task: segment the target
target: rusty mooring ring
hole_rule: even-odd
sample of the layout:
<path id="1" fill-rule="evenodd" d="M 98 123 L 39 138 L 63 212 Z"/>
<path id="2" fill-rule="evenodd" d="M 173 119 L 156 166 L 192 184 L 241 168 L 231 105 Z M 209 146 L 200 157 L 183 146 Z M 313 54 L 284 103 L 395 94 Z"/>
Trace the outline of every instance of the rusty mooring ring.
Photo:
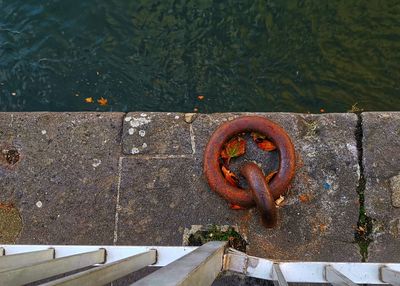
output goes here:
<path id="1" fill-rule="evenodd" d="M 279 153 L 279 167 L 278 172 L 272 179 L 268 185 L 273 199 L 275 200 L 285 193 L 295 173 L 295 152 L 294 147 L 289 137 L 282 127 L 267 119 L 259 116 L 245 116 L 225 123 L 218 127 L 211 137 L 206 147 L 204 155 L 204 172 L 211 189 L 233 204 L 247 208 L 256 205 L 256 200 L 253 196 L 252 192 L 258 190 L 246 190 L 233 186 L 226 181 L 221 171 L 219 160 L 222 149 L 225 143 L 235 135 L 246 132 L 257 132 L 266 136 L 275 144 Z"/>

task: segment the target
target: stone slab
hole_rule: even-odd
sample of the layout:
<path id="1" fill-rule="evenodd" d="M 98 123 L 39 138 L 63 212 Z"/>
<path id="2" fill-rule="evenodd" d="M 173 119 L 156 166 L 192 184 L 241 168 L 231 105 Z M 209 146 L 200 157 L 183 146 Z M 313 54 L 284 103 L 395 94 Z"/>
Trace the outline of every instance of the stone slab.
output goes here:
<path id="1" fill-rule="evenodd" d="M 295 146 L 297 155 L 297 167 L 296 176 L 289 192 L 279 210 L 279 226 L 275 229 L 265 229 L 261 224 L 255 210 L 245 211 L 238 211 L 243 214 L 239 225 L 249 240 L 249 254 L 254 255 L 282 259 L 316 260 L 359 261 L 360 257 L 358 247 L 354 242 L 354 230 L 358 220 L 359 204 L 356 188 L 359 177 L 355 133 L 357 118 L 355 114 L 336 114 L 312 115 L 281 113 L 258 114 L 274 121 L 286 129 Z M 202 154 L 208 139 L 213 131 L 222 123 L 244 114 L 212 114 L 199 116 L 193 124 L 196 141 L 196 154 Z M 252 159 L 243 157 L 245 161 L 254 160 L 262 164 L 265 173 L 269 173 L 271 166 L 271 159 L 265 158 L 265 153 L 257 151 L 259 155 L 252 155 Z"/>
<path id="2" fill-rule="evenodd" d="M 133 112 L 127 114 L 124 120 L 123 135 L 123 153 L 129 155 L 129 154 L 164 155 L 179 155 L 190 154 L 192 153 L 192 149 L 190 133 L 190 125 L 184 121 L 184 114 L 180 113 L 158 113 L 148 112 L 144 113 L 140 112 Z"/>
<path id="3" fill-rule="evenodd" d="M 192 125 L 196 152 L 186 158 L 168 157 L 159 158 L 148 156 L 141 158 L 130 157 L 123 160 L 123 171 L 120 197 L 121 206 L 118 239 L 118 244 L 143 244 L 182 245 L 183 229 L 196 224 L 227 224 L 239 226 L 241 234 L 248 238 L 250 255 L 280 259 L 355 261 L 360 261 L 358 246 L 354 242 L 354 233 L 358 218 L 359 206 L 356 189 L 359 175 L 355 134 L 357 117 L 351 114 L 304 115 L 300 114 L 259 114 L 275 121 L 285 127 L 295 143 L 298 156 L 297 162 L 298 170 L 292 187 L 279 211 L 280 220 L 278 228 L 268 230 L 263 227 L 255 210 L 234 211 L 229 208 L 227 203 L 216 194 L 211 192 L 202 173 L 202 155 L 207 140 L 218 125 L 227 120 L 232 119 L 241 114 L 213 114 L 198 116 Z M 274 158 L 266 158 L 264 154 L 256 158 L 272 164 Z M 308 198 L 308 202 L 303 202 L 298 198 L 302 195 Z M 143 174 L 137 170 L 146 170 Z M 254 154 L 250 149 L 249 154 Z"/>
<path id="4" fill-rule="evenodd" d="M 369 261 L 374 262 L 399 262 L 400 252 L 400 207 L 399 203 L 400 189 L 400 112 L 370 113 L 362 113 L 363 135 L 363 155 L 364 172 L 366 181 L 365 194 L 365 202 L 366 212 L 373 220 L 372 241 L 369 247 Z"/>
<path id="5" fill-rule="evenodd" d="M 220 202 L 213 193 L 209 192 L 201 176 L 200 163 L 193 158 L 187 158 L 124 158 L 120 195 L 120 200 L 118 244 L 145 245 L 172 245 L 177 246 L 182 245 L 182 241 L 184 230 L 192 225 L 211 224 L 235 224 L 235 218 L 239 219 L 239 214 L 226 208 L 225 204 Z M 146 170 L 146 172 L 139 171 Z"/>
<path id="6" fill-rule="evenodd" d="M 121 148 L 120 135 L 122 127 L 123 113 L 0 113 L 0 202 L 11 202 L 19 209 L 23 223 L 23 228 L 16 242 L 22 244 L 112 244 L 113 238 L 118 172 L 118 160 Z M 19 155 L 14 154 L 16 149 Z"/>

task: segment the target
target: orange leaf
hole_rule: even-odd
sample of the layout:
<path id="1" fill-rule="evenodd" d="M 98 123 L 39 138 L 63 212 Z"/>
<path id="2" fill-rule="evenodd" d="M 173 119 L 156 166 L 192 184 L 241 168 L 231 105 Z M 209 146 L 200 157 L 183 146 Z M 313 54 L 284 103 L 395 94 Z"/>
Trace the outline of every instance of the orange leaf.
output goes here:
<path id="1" fill-rule="evenodd" d="M 246 142 L 243 138 L 239 137 L 235 137 L 226 143 L 225 147 L 221 152 L 221 157 L 229 162 L 231 158 L 238 157 L 244 154 L 246 150 Z"/>
<path id="2" fill-rule="evenodd" d="M 307 203 L 311 200 L 310 199 L 309 195 L 305 194 L 301 194 L 300 196 L 299 194 L 299 200 L 303 203 Z"/>
<path id="3" fill-rule="evenodd" d="M 260 142 L 257 142 L 257 146 L 261 149 L 265 151 L 272 151 L 276 149 L 276 146 L 270 141 L 265 139 Z"/>
<path id="4" fill-rule="evenodd" d="M 278 171 L 274 171 L 272 172 L 266 176 L 265 177 L 266 182 L 269 183 L 272 178 L 273 178 L 275 174 L 277 174 Z"/>
<path id="5" fill-rule="evenodd" d="M 203 100 L 204 98 L 204 96 L 202 95 L 200 95 L 196 97 L 200 100 Z"/>
<path id="6" fill-rule="evenodd" d="M 252 132 L 251 135 L 252 138 L 259 148 L 265 151 L 272 151 L 276 149 L 276 146 L 270 141 L 266 139 L 266 136 L 260 133 L 256 132 Z"/>
<path id="7" fill-rule="evenodd" d="M 238 179 L 236 175 L 227 168 L 224 166 L 222 166 L 222 172 L 226 180 L 233 186 L 237 186 L 238 182 Z"/>
<path id="8" fill-rule="evenodd" d="M 241 206 L 230 203 L 229 207 L 234 210 L 242 210 L 246 208 L 241 207 Z"/>
<path id="9" fill-rule="evenodd" d="M 89 98 L 85 98 L 85 102 L 88 103 L 93 103 L 94 101 L 92 97 L 87 97 Z"/>
<path id="10" fill-rule="evenodd" d="M 102 97 L 101 98 L 97 100 L 98 104 L 102 106 L 104 106 L 108 104 L 108 100 Z"/>

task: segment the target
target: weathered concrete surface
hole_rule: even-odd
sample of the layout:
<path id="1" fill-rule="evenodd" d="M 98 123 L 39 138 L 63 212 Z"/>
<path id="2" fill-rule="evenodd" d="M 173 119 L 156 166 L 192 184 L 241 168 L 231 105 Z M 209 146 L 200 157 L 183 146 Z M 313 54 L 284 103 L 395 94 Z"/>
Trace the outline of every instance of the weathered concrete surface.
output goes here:
<path id="1" fill-rule="evenodd" d="M 184 121 L 184 114 L 180 113 L 151 113 L 133 112 L 127 114 L 124 121 L 123 136 L 123 150 L 124 154 L 156 154 L 177 155 L 190 154 L 192 153 L 192 149 L 190 133 L 190 125 Z"/>
<path id="2" fill-rule="evenodd" d="M 226 202 L 210 190 L 202 173 L 202 157 L 204 148 L 212 132 L 223 122 L 244 114 L 223 114 L 197 115 L 192 123 L 185 114 L 167 113 L 130 113 L 126 115 L 122 113 L 0 113 L 0 243 L 10 242 L 25 243 L 104 244 L 142 244 L 181 245 L 184 230 L 194 225 L 236 225 L 249 242 L 248 252 L 253 255 L 282 259 L 356 261 L 361 259 L 357 244 L 353 242 L 359 209 L 357 190 L 359 172 L 355 134 L 358 117 L 352 114 L 332 114 L 316 115 L 294 114 L 258 114 L 273 120 L 285 128 L 293 140 L 297 153 L 297 174 L 290 190 L 279 210 L 279 227 L 268 231 L 261 225 L 256 209 L 239 211 L 231 210 Z M 399 196 L 400 113 L 363 113 L 364 174 L 366 178 L 365 201 L 368 215 L 374 219 L 373 243 L 369 247 L 369 261 L 395 261 L 400 257 L 399 248 L 400 219 Z M 261 162 L 266 174 L 277 167 L 276 154 L 261 152 L 249 141 L 246 155 L 232 162 L 232 169 L 237 173 L 238 166 L 248 159 Z M 8 229 L 1 219 L 8 220 L 1 206 L 13 203 L 21 215 L 23 228 L 15 241 L 20 226 L 16 214 L 7 237 L 2 229 Z M 119 229 L 114 238 L 115 220 Z M 130 128 L 137 129 L 130 136 Z M 138 148 L 138 152 L 131 153 L 133 148 Z"/>
<path id="3" fill-rule="evenodd" d="M 139 154 L 123 159 L 123 171 L 120 192 L 120 211 L 118 243 L 125 244 L 147 244 L 180 245 L 184 228 L 188 228 L 194 224 L 225 224 L 238 225 L 241 232 L 249 241 L 249 254 L 260 256 L 283 259 L 320 260 L 345 260 L 360 261 L 358 246 L 353 242 L 359 207 L 356 189 L 358 178 L 358 166 L 356 144 L 354 135 L 357 118 L 352 114 L 307 115 L 293 114 L 260 114 L 282 125 L 293 139 L 298 155 L 298 169 L 296 178 L 284 204 L 280 209 L 280 221 L 278 229 L 266 230 L 261 224 L 255 210 L 236 211 L 229 209 L 228 204 L 217 195 L 210 191 L 202 174 L 202 156 L 205 145 L 212 132 L 223 122 L 240 114 L 213 114 L 211 115 L 199 115 L 192 125 L 192 142 L 195 147 L 195 155 L 173 156 L 177 153 L 166 154 L 164 149 L 155 149 L 149 157 Z M 151 122 L 148 126 L 148 132 L 158 134 L 158 141 L 169 141 L 169 135 L 153 131 Z M 273 156 L 259 155 L 250 149 L 247 154 L 256 154 L 256 159 L 272 163 Z M 175 123 L 163 118 L 161 123 L 154 122 L 156 130 L 162 123 L 170 127 Z M 306 198 L 307 202 L 301 202 L 300 198 Z M 181 128 L 185 130 L 184 124 Z"/>
<path id="4" fill-rule="evenodd" d="M 385 113 L 362 113 L 363 127 L 363 157 L 364 171 L 366 180 L 365 195 L 365 200 L 366 212 L 373 220 L 372 242 L 369 247 L 369 261 L 387 262 L 391 261 L 395 262 L 399 262 L 400 254 L 400 159 L 400 112 L 389 112 Z"/>
<path id="5" fill-rule="evenodd" d="M 358 197 L 355 191 L 358 180 L 358 168 L 356 144 L 354 135 L 357 117 L 353 114 L 302 115 L 298 114 L 270 113 L 272 114 L 258 114 L 272 120 L 284 127 L 292 139 L 297 151 L 297 171 L 295 179 L 285 200 L 279 211 L 280 220 L 277 229 L 265 229 L 261 224 L 255 210 L 245 211 L 238 211 L 241 215 L 241 219 L 237 222 L 242 232 L 248 237 L 250 254 L 260 256 L 282 259 L 353 261 L 360 261 L 358 247 L 354 242 L 354 231 L 358 218 Z M 194 123 L 194 133 L 196 137 L 196 153 L 201 155 L 209 137 L 219 124 L 236 116 L 235 114 L 201 115 Z M 256 160 L 261 163 L 266 161 L 270 165 L 268 159 L 259 155 Z M 268 170 L 268 165 L 263 167 Z"/>
<path id="6" fill-rule="evenodd" d="M 0 113 L 0 202 L 12 203 L 19 209 L 23 222 L 23 228 L 16 242 L 32 244 L 47 243 L 58 244 L 112 244 L 113 237 L 118 169 L 118 158 L 120 154 L 120 136 L 124 113 Z M 16 149 L 19 154 L 19 160 L 13 153 Z"/>
<path id="7" fill-rule="evenodd" d="M 118 244 L 149 245 L 182 245 L 182 240 L 184 229 L 196 224 L 234 224 L 239 218 L 239 213 L 227 209 L 225 204 L 206 188 L 202 178 L 200 164 L 193 158 L 141 158 L 137 159 L 131 158 L 124 158 L 120 197 L 119 229 L 118 238 Z M 138 170 L 147 170 L 142 173 Z"/>

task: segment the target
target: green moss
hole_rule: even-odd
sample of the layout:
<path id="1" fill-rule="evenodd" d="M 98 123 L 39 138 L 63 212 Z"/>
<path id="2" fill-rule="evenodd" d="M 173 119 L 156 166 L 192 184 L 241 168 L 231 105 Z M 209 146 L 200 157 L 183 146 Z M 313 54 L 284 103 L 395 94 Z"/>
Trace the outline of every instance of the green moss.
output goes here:
<path id="1" fill-rule="evenodd" d="M 246 252 L 246 247 L 247 243 L 237 231 L 232 227 L 224 228 L 226 227 L 221 227 L 213 225 L 205 229 L 200 230 L 193 234 L 189 235 L 189 246 L 198 246 L 202 245 L 207 242 L 212 241 L 229 241 L 229 246 L 243 252 Z"/>

